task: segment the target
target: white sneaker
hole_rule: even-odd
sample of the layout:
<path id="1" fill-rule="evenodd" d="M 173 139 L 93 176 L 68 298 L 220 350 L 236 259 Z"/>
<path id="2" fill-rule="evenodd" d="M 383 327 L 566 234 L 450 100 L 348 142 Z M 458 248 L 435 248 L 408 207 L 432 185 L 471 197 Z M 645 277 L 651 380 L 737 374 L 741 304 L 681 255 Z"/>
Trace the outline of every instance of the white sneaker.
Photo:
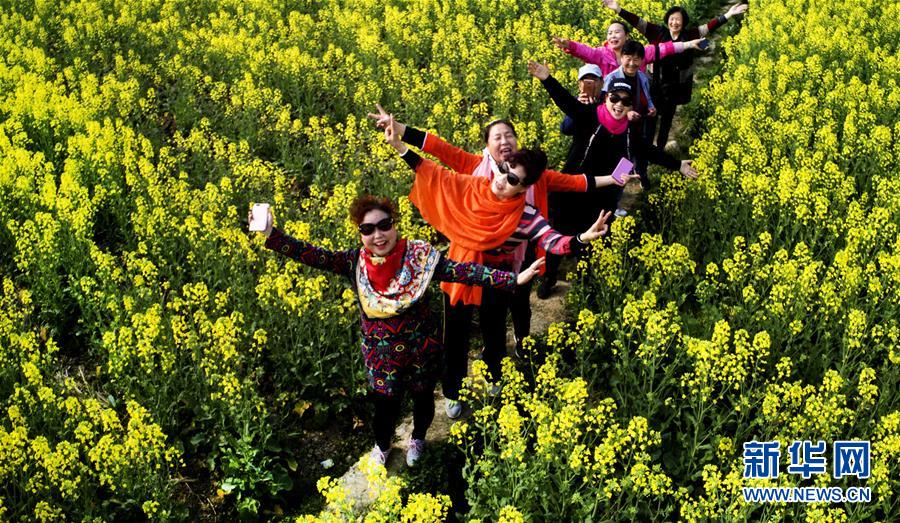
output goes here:
<path id="1" fill-rule="evenodd" d="M 411 438 L 408 444 L 408 448 L 406 456 L 406 462 L 408 466 L 412 467 L 421 456 L 424 450 L 425 444 L 425 440 Z"/>
<path id="2" fill-rule="evenodd" d="M 373 448 L 370 454 L 372 461 L 379 465 L 384 466 L 390 454 L 391 448 L 386 451 L 382 451 L 378 445 L 376 444 Z"/>
<path id="3" fill-rule="evenodd" d="M 451 419 L 456 419 L 461 415 L 462 411 L 462 404 L 457 400 L 447 399 L 446 402 L 445 408 L 447 416 Z"/>
<path id="4" fill-rule="evenodd" d="M 488 396 L 492 397 L 496 397 L 501 393 L 502 389 L 502 385 L 498 384 L 491 384 L 487 391 Z"/>

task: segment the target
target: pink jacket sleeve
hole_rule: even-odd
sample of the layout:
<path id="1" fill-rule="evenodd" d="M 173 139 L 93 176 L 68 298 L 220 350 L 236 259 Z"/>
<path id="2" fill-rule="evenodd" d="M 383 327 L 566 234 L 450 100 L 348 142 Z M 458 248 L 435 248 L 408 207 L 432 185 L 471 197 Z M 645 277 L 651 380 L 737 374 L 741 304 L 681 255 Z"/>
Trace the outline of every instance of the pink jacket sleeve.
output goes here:
<path id="1" fill-rule="evenodd" d="M 604 56 L 603 55 L 604 47 L 591 48 L 588 45 L 573 41 L 570 41 L 569 47 L 567 52 L 573 56 L 580 59 L 585 62 L 600 65 L 603 61 Z"/>
<path id="2" fill-rule="evenodd" d="M 675 42 L 670 41 L 659 44 L 660 56 L 656 57 L 656 46 L 651 44 L 645 46 L 645 55 L 644 64 L 652 63 L 658 59 L 661 59 L 671 55 L 682 53 L 685 49 L 685 44 L 682 42 Z"/>

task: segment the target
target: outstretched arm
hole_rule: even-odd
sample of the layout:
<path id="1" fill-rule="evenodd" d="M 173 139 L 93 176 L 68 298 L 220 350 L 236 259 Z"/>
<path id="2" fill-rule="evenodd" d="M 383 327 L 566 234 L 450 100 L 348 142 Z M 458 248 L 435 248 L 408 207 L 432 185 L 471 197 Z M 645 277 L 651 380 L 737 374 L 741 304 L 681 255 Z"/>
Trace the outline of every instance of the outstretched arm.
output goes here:
<path id="1" fill-rule="evenodd" d="M 394 121 L 394 130 L 400 137 L 403 142 L 418 148 L 424 152 L 433 156 L 456 172 L 464 174 L 472 174 L 482 160 L 481 156 L 467 152 L 445 141 L 439 137 L 408 125 Z M 392 115 L 386 112 L 380 104 L 376 104 L 377 113 L 368 113 L 368 117 L 374 120 L 377 128 L 384 129 L 388 126 Z"/>
<path id="2" fill-rule="evenodd" d="M 493 288 L 502 290 L 511 291 L 518 285 L 522 285 L 531 280 L 543 264 L 544 258 L 538 260 L 518 274 L 511 272 L 491 268 L 475 262 L 457 262 L 442 256 L 434 275 L 435 280 Z"/>
<path id="3" fill-rule="evenodd" d="M 645 63 L 651 63 L 671 55 L 678 54 L 688 50 L 702 50 L 701 43 L 705 41 L 704 39 L 696 39 L 683 42 L 674 42 L 670 41 L 661 43 L 654 45 L 649 45 L 645 46 Z M 657 46 L 659 50 L 659 57 L 656 52 Z"/>
<path id="4" fill-rule="evenodd" d="M 706 36 L 725 24 L 728 20 L 737 15 L 745 13 L 749 9 L 749 4 L 735 4 L 723 15 L 712 19 L 706 24 L 696 27 L 696 36 L 692 33 L 684 38 L 693 38 Z"/>
<path id="5" fill-rule="evenodd" d="M 332 251 L 316 246 L 302 240 L 292 238 L 273 226 L 273 216 L 269 210 L 266 229 L 262 232 L 267 238 L 265 243 L 266 247 L 306 265 L 316 268 L 333 272 L 347 276 L 351 275 L 353 261 L 358 255 L 358 250 Z"/>
<path id="6" fill-rule="evenodd" d="M 661 40 L 666 33 L 667 28 L 650 22 L 627 10 L 622 8 L 618 8 L 618 4 L 613 0 L 609 2 L 604 1 L 609 8 L 611 3 L 619 9 L 615 9 L 620 16 L 651 42 L 655 42 Z"/>
<path id="7" fill-rule="evenodd" d="M 549 68 L 544 64 L 532 61 L 528 61 L 528 69 L 531 75 L 539 79 L 556 105 L 567 115 L 577 122 L 584 120 L 596 119 L 596 109 L 592 106 L 587 105 L 580 102 L 560 85 L 557 80 L 550 75 Z"/>
<path id="8" fill-rule="evenodd" d="M 552 44 L 567 53 L 587 63 L 591 63 L 603 67 L 604 59 L 604 47 L 593 48 L 587 45 L 567 39 L 558 37 L 552 37 Z"/>

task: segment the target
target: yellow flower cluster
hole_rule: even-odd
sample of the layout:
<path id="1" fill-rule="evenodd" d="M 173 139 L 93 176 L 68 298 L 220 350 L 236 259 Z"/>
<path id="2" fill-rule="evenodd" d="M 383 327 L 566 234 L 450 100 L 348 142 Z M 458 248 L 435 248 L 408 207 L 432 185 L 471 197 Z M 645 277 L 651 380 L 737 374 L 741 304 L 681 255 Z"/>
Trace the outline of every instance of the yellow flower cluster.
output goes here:
<path id="1" fill-rule="evenodd" d="M 437 523 L 445 521 L 450 508 L 450 498 L 445 495 L 436 496 L 429 494 L 413 493 L 404 498 L 401 492 L 406 486 L 405 482 L 397 476 L 388 477 L 387 472 L 383 465 L 376 464 L 367 456 L 362 459 L 358 465 L 367 479 L 370 503 L 361 508 L 349 498 L 349 492 L 340 480 L 325 476 L 318 480 L 317 488 L 325 499 L 326 507 L 316 516 L 309 515 L 301 516 L 294 521 L 298 523 L 341 523 L 349 521 L 361 521 L 365 523 L 390 523 L 399 521 L 405 523 Z"/>
<path id="2" fill-rule="evenodd" d="M 500 405 L 487 400 L 483 392 L 468 391 L 467 398 L 480 404 L 471 421 L 456 423 L 451 430 L 453 438 L 466 448 L 474 438 L 483 438 L 486 450 L 475 459 L 475 465 L 467 478 L 470 484 L 485 493 L 477 497 L 481 504 L 472 507 L 475 517 L 523 517 L 522 507 L 544 506 L 564 500 L 565 508 L 559 507 L 563 514 L 589 513 L 597 504 L 625 506 L 643 499 L 663 499 L 671 490 L 672 482 L 659 463 L 653 463 L 652 453 L 661 443 L 661 434 L 651 428 L 644 417 L 632 417 L 624 426 L 614 417 L 615 403 L 608 398 L 594 405 L 589 404 L 587 383 L 581 378 L 567 378 L 561 375 L 561 355 L 554 351 L 538 369 L 533 390 L 529 389 L 523 375 L 508 358 L 504 360 Z M 548 475 L 567 477 L 564 485 L 545 481 Z M 502 500 L 513 500 L 511 505 L 498 505 Z"/>
<path id="3" fill-rule="evenodd" d="M 767 362 L 771 342 L 768 334 L 764 331 L 755 334 L 751 340 L 748 331 L 739 329 L 732 334 L 729 324 L 724 320 L 716 323 L 711 340 L 703 340 L 690 337 L 686 337 L 685 348 L 686 354 L 692 361 L 692 370 L 683 375 L 682 384 L 687 390 L 686 394 L 698 394 L 704 402 L 712 397 L 717 399 L 728 393 L 739 392 L 749 376 L 759 371 Z"/>

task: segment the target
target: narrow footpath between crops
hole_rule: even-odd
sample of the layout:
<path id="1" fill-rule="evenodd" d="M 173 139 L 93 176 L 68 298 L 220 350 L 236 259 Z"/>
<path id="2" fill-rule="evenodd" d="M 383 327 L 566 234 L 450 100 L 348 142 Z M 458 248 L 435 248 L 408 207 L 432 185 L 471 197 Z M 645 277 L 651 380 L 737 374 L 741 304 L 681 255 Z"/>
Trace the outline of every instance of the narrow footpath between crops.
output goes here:
<path id="1" fill-rule="evenodd" d="M 532 313 L 531 334 L 536 335 L 544 334 L 552 323 L 566 320 L 565 297 L 571 283 L 563 280 L 558 282 L 551 296 L 545 300 L 538 299 L 535 292 L 541 280 L 536 278 L 531 297 Z M 368 482 L 357 461 L 341 478 L 347 489 L 348 497 L 358 510 L 366 507 L 379 493 L 371 491 Z M 400 474 L 405 468 L 406 443 L 412 433 L 412 416 L 410 412 L 400 423 L 395 434 L 392 451 L 386 464 L 389 475 Z M 445 413 L 445 399 L 439 387 L 435 394 L 435 418 L 428 431 L 426 443 L 432 447 L 448 441 L 450 426 L 458 420 L 450 420 Z M 709 37 L 711 44 L 710 50 L 695 60 L 695 83 L 698 87 L 707 84 L 712 72 L 722 60 L 718 42 L 724 37 L 723 32 L 717 32 Z M 693 138 L 685 133 L 691 128 L 690 122 L 683 120 L 688 111 L 683 107 L 676 113 L 666 150 L 677 156 L 684 158 Z M 507 333 L 507 353 L 512 357 L 515 344 L 511 324 Z M 469 365 L 480 356 L 478 349 L 469 351 Z M 567 267 L 571 269 L 575 264 L 563 262 L 561 279 Z M 467 408 L 459 419 L 464 421 L 472 412 Z M 730 0 L 723 5 L 724 9 L 742 0 Z M 473 328 L 473 340 L 481 340 L 477 330 Z M 368 451 L 360 459 L 368 458 Z"/>

